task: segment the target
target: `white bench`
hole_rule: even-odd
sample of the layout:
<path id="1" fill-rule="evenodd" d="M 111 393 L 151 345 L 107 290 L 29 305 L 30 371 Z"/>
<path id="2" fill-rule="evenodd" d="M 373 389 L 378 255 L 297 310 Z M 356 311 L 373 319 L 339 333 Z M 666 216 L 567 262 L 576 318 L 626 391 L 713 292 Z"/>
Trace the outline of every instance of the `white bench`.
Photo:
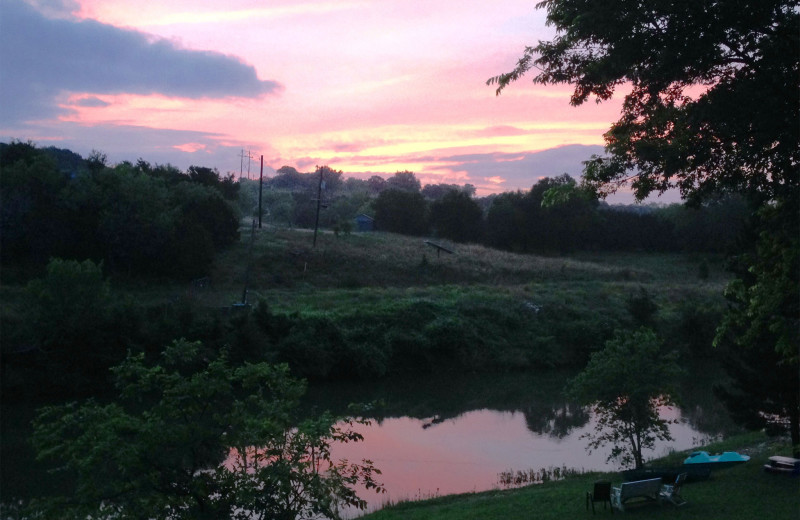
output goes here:
<path id="1" fill-rule="evenodd" d="M 611 501 L 613 507 L 624 512 L 624 507 L 626 502 L 632 499 L 641 498 L 651 501 L 658 501 L 662 483 L 662 478 L 654 478 L 652 479 L 622 483 L 620 487 L 616 487 L 612 488 Z"/>

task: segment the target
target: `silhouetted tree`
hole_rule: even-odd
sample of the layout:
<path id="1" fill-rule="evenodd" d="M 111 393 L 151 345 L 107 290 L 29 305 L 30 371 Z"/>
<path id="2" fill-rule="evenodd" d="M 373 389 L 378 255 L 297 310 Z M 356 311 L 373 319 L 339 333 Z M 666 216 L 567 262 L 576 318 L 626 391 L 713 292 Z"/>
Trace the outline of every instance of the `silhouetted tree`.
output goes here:
<path id="1" fill-rule="evenodd" d="M 407 171 L 398 171 L 386 181 L 388 189 L 392 189 L 417 193 L 421 191 L 421 184 L 413 172 L 405 170 Z"/>
<path id="2" fill-rule="evenodd" d="M 674 353 L 664 354 L 661 350 L 661 343 L 652 330 L 642 328 L 634 332 L 618 332 L 613 339 L 606 342 L 604 349 L 593 354 L 586 368 L 568 383 L 568 392 L 572 398 L 593 408 L 597 421 L 594 434 L 590 435 L 589 449 L 596 449 L 605 445 L 612 445 L 612 451 L 607 460 L 618 460 L 624 465 L 632 464 L 639 469 L 644 463 L 643 450 L 653 448 L 656 440 L 672 440 L 668 425 L 670 420 L 659 418 L 659 407 L 674 405 L 673 386 L 680 371 Z"/>
<path id="3" fill-rule="evenodd" d="M 525 195 L 519 191 L 499 194 L 493 200 L 487 214 L 485 228 L 485 239 L 488 245 L 501 249 L 523 252 L 527 252 L 529 239 L 525 203 Z"/>
<path id="4" fill-rule="evenodd" d="M 380 193 L 374 204 L 376 225 L 380 230 L 412 235 L 422 235 L 426 233 L 428 228 L 427 205 L 422 195 L 418 192 L 405 191 L 390 189 Z"/>
<path id="5" fill-rule="evenodd" d="M 800 259 L 798 205 L 800 198 L 800 124 L 800 61 L 796 50 L 800 44 L 800 15 L 795 2 L 787 0 L 717 0 L 675 3 L 647 0 L 634 5 L 622 0 L 600 3 L 589 0 L 545 0 L 538 5 L 547 10 L 547 22 L 556 28 L 555 38 L 527 48 L 512 71 L 487 80 L 501 90 L 535 68 L 535 84 L 571 83 L 574 87 L 571 103 L 578 106 L 594 95 L 598 101 L 610 99 L 618 85 L 628 85 L 620 118 L 605 135 L 607 157 L 597 157 L 585 164 L 584 180 L 602 194 L 630 184 L 638 200 L 677 187 L 686 201 L 697 204 L 726 193 L 740 193 L 750 201 L 754 225 L 758 225 L 758 248 L 770 254 L 743 258 L 745 268 L 729 289 L 738 303 L 729 315 L 727 331 L 736 335 L 740 348 L 773 349 L 797 372 L 800 331 L 797 320 L 800 298 L 797 293 Z M 784 403 L 791 408 L 793 442 L 800 453 L 800 411 L 795 400 Z M 749 324 L 742 316 L 758 317 Z M 772 335 L 762 334 L 767 323 Z"/>
<path id="6" fill-rule="evenodd" d="M 437 201 L 439 200 L 452 191 L 462 191 L 462 187 L 458 185 L 452 184 L 438 183 L 440 184 L 428 184 L 423 187 L 421 191 L 422 195 L 428 200 Z M 473 196 L 469 192 L 468 195 Z"/>
<path id="7" fill-rule="evenodd" d="M 239 185 L 235 181 L 233 174 L 224 177 L 220 175 L 216 168 L 212 168 L 196 166 L 190 166 L 187 172 L 189 180 L 196 183 L 216 189 L 228 200 L 235 200 L 238 196 Z"/>
<path id="8" fill-rule="evenodd" d="M 68 481 L 75 484 L 69 497 L 49 497 L 36 502 L 34 517 L 102 517 L 110 515 L 122 519 L 167 517 L 177 519 L 258 518 L 291 519 L 321 516 L 340 520 L 342 507 L 366 508 L 366 502 L 355 493 L 356 484 L 379 492 L 383 489 L 373 478 L 380 473 L 370 461 L 354 462 L 332 459 L 331 445 L 362 440 L 352 427 L 356 419 L 325 414 L 315 418 L 300 419 L 296 410 L 305 385 L 289 377 L 288 367 L 257 363 L 233 367 L 225 355 L 219 355 L 197 343 L 180 340 L 165 348 L 157 366 L 146 365 L 143 355 L 131 355 L 114 369 L 117 399 L 101 404 L 91 401 L 43 408 L 35 421 L 34 442 L 40 457 L 59 461 L 59 469 L 71 471 Z"/>
<path id="9" fill-rule="evenodd" d="M 456 242 L 476 242 L 481 238 L 482 232 L 483 217 L 481 209 L 469 195 L 462 191 L 451 189 L 440 199 L 431 203 L 430 216 L 431 226 L 437 236 L 450 239 Z"/>
<path id="10" fill-rule="evenodd" d="M 387 181 L 383 178 L 379 176 L 375 175 L 370 177 L 367 181 L 369 188 L 371 193 L 378 194 L 387 188 Z"/>

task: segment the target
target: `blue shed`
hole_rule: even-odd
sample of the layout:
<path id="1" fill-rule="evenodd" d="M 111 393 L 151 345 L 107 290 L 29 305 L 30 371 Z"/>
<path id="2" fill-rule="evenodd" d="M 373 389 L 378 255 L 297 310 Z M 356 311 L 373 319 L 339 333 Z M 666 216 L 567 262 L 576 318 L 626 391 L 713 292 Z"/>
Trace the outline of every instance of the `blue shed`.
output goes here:
<path id="1" fill-rule="evenodd" d="M 355 217 L 357 231 L 362 232 L 374 231 L 374 218 L 364 214 L 360 214 Z"/>

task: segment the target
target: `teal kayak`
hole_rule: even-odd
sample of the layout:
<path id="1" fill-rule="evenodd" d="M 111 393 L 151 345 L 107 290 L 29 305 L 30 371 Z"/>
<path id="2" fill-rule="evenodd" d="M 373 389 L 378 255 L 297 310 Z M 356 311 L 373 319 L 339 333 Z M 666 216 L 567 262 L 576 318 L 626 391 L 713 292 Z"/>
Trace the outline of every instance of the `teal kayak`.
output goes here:
<path id="1" fill-rule="evenodd" d="M 740 454 L 736 452 L 725 452 L 713 455 L 705 451 L 697 451 L 692 453 L 684 461 L 684 465 L 690 465 L 693 467 L 702 466 L 711 469 L 722 468 L 746 462 L 750 460 L 750 456 Z"/>

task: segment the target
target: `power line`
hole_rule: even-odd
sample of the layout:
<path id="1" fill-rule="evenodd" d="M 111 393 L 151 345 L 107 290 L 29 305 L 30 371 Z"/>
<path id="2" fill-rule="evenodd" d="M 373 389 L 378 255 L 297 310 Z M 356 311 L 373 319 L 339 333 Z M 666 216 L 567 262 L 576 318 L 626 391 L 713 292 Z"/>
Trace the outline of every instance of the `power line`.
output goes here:
<path id="1" fill-rule="evenodd" d="M 248 175 L 247 177 L 249 181 L 250 177 L 250 161 L 253 157 L 250 150 L 248 149 L 246 155 L 244 149 L 241 149 L 240 155 L 240 175 L 239 180 L 241 181 L 243 174 L 243 169 L 244 163 L 243 165 L 244 158 L 248 158 L 248 166 L 247 171 Z"/>

